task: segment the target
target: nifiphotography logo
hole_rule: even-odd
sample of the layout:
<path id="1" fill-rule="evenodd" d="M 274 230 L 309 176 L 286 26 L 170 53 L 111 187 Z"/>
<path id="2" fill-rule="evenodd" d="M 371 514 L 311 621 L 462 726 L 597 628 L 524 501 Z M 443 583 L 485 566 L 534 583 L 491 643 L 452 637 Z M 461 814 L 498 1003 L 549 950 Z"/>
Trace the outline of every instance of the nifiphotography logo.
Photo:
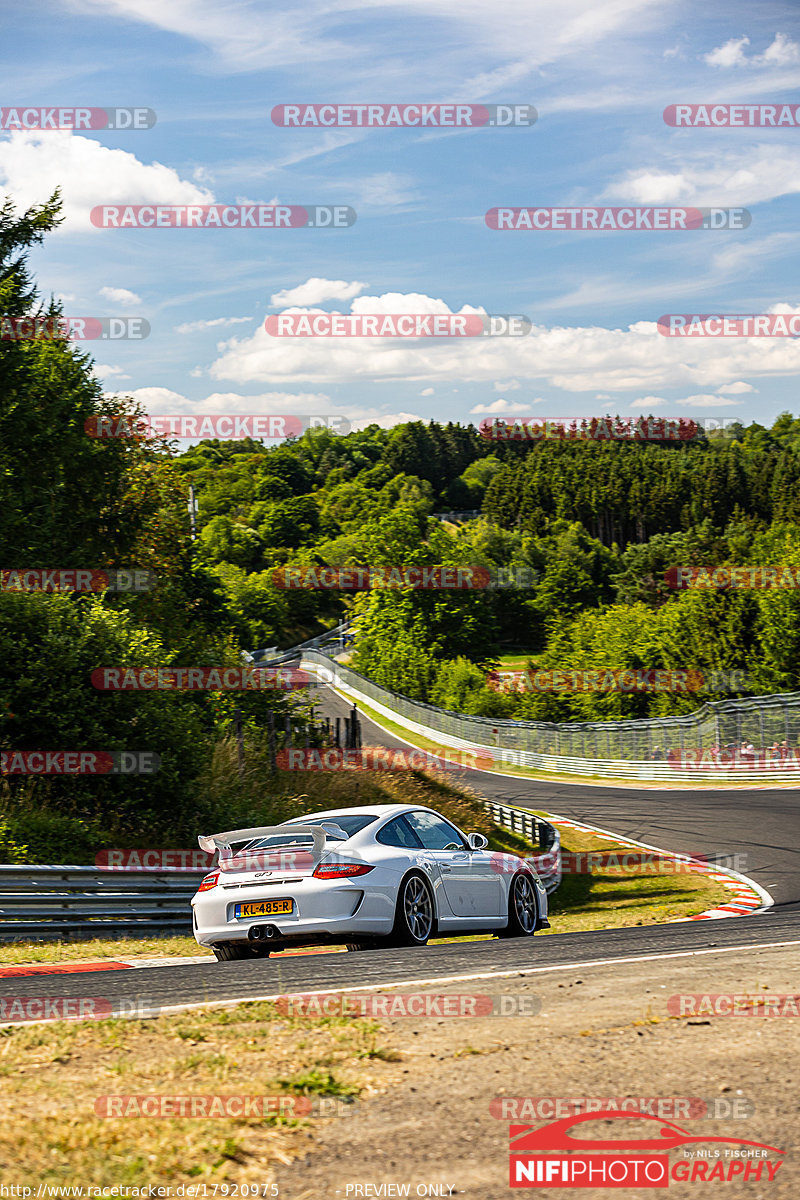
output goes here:
<path id="1" fill-rule="evenodd" d="M 541 1187 L 643 1188 L 669 1187 L 670 1181 L 707 1183 L 740 1179 L 744 1184 L 772 1183 L 784 1160 L 771 1157 L 786 1152 L 773 1146 L 740 1138 L 692 1134 L 669 1121 L 627 1111 L 605 1110 L 601 1119 L 597 1113 L 574 1114 L 539 1128 L 529 1125 L 510 1125 L 510 1187 Z M 591 1139 L 572 1135 L 571 1128 L 600 1119 L 646 1122 L 641 1137 Z M 682 1154 L 671 1164 L 669 1152 L 681 1148 Z"/>

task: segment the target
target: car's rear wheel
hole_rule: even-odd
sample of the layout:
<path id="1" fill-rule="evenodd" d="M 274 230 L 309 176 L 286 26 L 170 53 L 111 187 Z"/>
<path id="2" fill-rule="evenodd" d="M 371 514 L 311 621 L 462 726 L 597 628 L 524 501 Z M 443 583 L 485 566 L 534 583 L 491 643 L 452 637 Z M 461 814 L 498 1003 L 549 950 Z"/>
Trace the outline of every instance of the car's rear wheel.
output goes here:
<path id="1" fill-rule="evenodd" d="M 236 942 L 234 943 L 226 943 L 220 946 L 213 947 L 215 956 L 218 961 L 226 961 L 268 957 L 271 951 L 254 946 L 246 942 Z"/>
<path id="2" fill-rule="evenodd" d="M 388 944 L 396 946 L 424 946 L 432 935 L 434 930 L 434 903 L 430 887 L 422 876 L 413 873 L 403 880 L 398 895 L 394 926 Z"/>
<path id="3" fill-rule="evenodd" d="M 513 877 L 509 891 L 508 912 L 508 925 L 498 932 L 500 937 L 509 937 L 532 936 L 537 928 L 538 920 L 538 908 L 534 884 L 530 876 L 520 873 Z"/>

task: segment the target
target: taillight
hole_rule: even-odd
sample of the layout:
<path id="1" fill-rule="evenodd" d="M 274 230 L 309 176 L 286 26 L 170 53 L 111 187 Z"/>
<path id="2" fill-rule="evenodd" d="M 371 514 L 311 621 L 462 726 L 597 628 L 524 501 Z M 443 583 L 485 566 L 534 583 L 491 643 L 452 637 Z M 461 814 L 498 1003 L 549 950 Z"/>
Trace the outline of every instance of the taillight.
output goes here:
<path id="1" fill-rule="evenodd" d="M 201 882 L 198 889 L 198 892 L 204 892 L 213 889 L 217 884 L 219 877 L 219 871 L 215 871 L 207 875 Z"/>
<path id="2" fill-rule="evenodd" d="M 344 862 L 332 863 L 320 862 L 313 872 L 313 876 L 320 879 L 329 879 L 355 877 L 364 875 L 375 868 L 370 865 Z"/>

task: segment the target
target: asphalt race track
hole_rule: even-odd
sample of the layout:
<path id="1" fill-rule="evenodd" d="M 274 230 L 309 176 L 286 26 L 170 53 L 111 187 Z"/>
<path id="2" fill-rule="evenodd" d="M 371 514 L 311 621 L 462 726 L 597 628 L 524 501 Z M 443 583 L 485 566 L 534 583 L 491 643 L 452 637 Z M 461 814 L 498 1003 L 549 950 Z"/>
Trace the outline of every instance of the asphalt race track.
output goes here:
<path id="1" fill-rule="evenodd" d="M 544 811 L 593 824 L 613 832 L 683 854 L 703 854 L 714 860 L 738 855 L 737 864 L 724 862 L 750 877 L 768 891 L 778 905 L 800 901 L 800 789 L 764 788 L 742 790 L 703 788 L 668 790 L 587 785 L 521 779 L 477 771 L 454 772 L 454 777 L 495 801 Z M 404 747 L 404 743 L 361 715 L 363 744 Z M 351 706 L 327 687 L 319 689 L 319 705 L 325 715 L 348 715 Z"/>
<path id="2" fill-rule="evenodd" d="M 17 996 L 101 997 L 117 1003 L 139 1004 L 146 1013 L 307 991 L 334 990 L 478 978 L 489 991 L 490 977 L 556 971 L 576 966 L 597 967 L 628 959 L 726 952 L 736 959 L 755 946 L 800 943 L 800 854 L 797 849 L 798 791 L 781 789 L 656 791 L 517 780 L 481 772 L 459 772 L 458 776 L 490 798 L 577 818 L 672 851 L 712 855 L 747 854 L 743 871 L 773 895 L 775 907 L 752 916 L 585 933 L 538 936 L 532 940 L 462 942 L 405 950 L 381 950 L 356 954 L 299 956 L 255 961 L 177 965 L 77 975 L 19 977 L 5 986 Z M 362 717 L 363 744 L 403 745 Z M 328 689 L 320 689 L 320 704 L 328 715 L 345 715 L 350 707 Z"/>

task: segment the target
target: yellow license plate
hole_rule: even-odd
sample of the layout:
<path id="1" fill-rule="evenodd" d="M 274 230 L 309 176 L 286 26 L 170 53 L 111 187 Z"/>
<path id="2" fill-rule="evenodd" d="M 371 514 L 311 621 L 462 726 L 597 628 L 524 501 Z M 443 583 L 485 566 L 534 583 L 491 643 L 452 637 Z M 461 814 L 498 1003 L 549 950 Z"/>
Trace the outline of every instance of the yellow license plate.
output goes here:
<path id="1" fill-rule="evenodd" d="M 236 903 L 234 916 L 246 918 L 292 913 L 293 909 L 293 899 L 276 899 L 266 901 L 243 903 Z"/>

